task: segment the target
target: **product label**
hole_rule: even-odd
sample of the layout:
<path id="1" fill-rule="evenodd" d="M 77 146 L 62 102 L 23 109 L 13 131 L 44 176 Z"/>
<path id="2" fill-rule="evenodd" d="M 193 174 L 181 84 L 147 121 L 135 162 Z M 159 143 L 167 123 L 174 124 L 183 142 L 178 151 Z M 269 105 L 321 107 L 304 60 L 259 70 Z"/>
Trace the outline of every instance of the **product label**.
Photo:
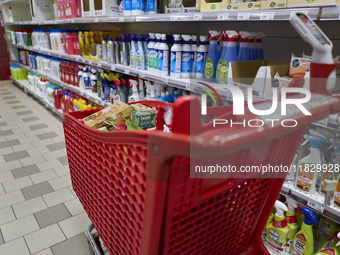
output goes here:
<path id="1" fill-rule="evenodd" d="M 171 68 L 170 66 L 171 70 L 170 69 L 171 73 L 181 73 L 181 64 L 182 52 L 180 52 L 172 51 L 171 54 Z"/>
<path id="2" fill-rule="evenodd" d="M 129 96 L 128 99 L 128 103 L 133 102 L 135 102 L 135 98 L 133 96 Z"/>
<path id="3" fill-rule="evenodd" d="M 215 70 L 213 64 L 213 63 L 210 57 L 209 57 L 206 62 L 205 65 L 204 72 L 204 76 L 207 78 L 212 78 L 214 76 Z"/>
<path id="4" fill-rule="evenodd" d="M 136 56 L 136 69 L 141 70 L 142 68 L 142 55 L 140 51 L 137 51 Z"/>
<path id="5" fill-rule="evenodd" d="M 158 62 L 159 70 L 162 71 L 168 71 L 168 51 L 166 50 L 159 50 L 158 55 Z"/>
<path id="6" fill-rule="evenodd" d="M 84 88 L 83 80 L 82 75 L 78 75 L 79 85 L 80 88 Z"/>
<path id="7" fill-rule="evenodd" d="M 159 68 L 159 63 L 158 54 L 158 50 L 155 50 L 154 66 L 154 68 L 158 70 Z"/>
<path id="8" fill-rule="evenodd" d="M 226 84 L 228 80 L 228 63 L 225 61 L 223 61 L 221 66 L 219 74 L 218 79 L 221 84 Z"/>
<path id="9" fill-rule="evenodd" d="M 323 218 L 322 219 L 319 223 L 318 226 L 316 233 L 317 237 L 321 239 L 322 240 L 326 240 L 331 237 L 332 233 L 331 232 L 333 228 L 336 229 L 336 226 L 333 225 L 336 224 L 336 223 L 330 220 Z"/>
<path id="10" fill-rule="evenodd" d="M 132 1 L 130 0 L 124 0 L 124 10 L 129 11 L 133 10 L 132 9 Z"/>
<path id="11" fill-rule="evenodd" d="M 191 52 L 191 60 L 190 69 L 190 73 L 194 72 L 194 68 L 192 67 L 194 67 L 194 63 L 195 53 L 193 52 Z"/>
<path id="12" fill-rule="evenodd" d="M 120 95 L 119 94 L 115 94 L 113 98 L 113 103 L 116 103 L 122 100 L 120 100 Z"/>
<path id="13" fill-rule="evenodd" d="M 302 255 L 309 254 L 308 251 L 308 246 L 306 244 L 307 242 L 305 236 L 302 234 L 300 234 L 295 237 L 295 241 L 293 242 L 292 251 L 291 255 Z"/>
<path id="14" fill-rule="evenodd" d="M 181 69 L 182 73 L 190 73 L 191 67 L 191 52 L 185 51 L 183 52 L 182 53 L 182 64 Z"/>
<path id="15" fill-rule="evenodd" d="M 223 60 L 224 59 L 220 58 L 217 65 L 216 72 L 216 77 L 219 77 L 220 70 L 222 65 Z"/>
<path id="16" fill-rule="evenodd" d="M 103 90 L 104 94 L 104 101 L 106 102 L 110 102 L 110 89 L 109 85 L 104 85 L 103 88 L 104 92 Z"/>
<path id="17" fill-rule="evenodd" d="M 135 63 L 134 56 L 132 51 L 130 51 L 130 66 L 131 68 L 135 68 Z"/>
<path id="18" fill-rule="evenodd" d="M 120 51 L 120 60 L 121 64 L 124 64 L 124 51 Z"/>
<path id="19" fill-rule="evenodd" d="M 69 3 L 66 5 L 65 11 L 65 15 L 68 16 L 72 15 L 71 7 Z"/>
<path id="20" fill-rule="evenodd" d="M 315 164 L 309 163 L 302 163 L 304 164 L 300 164 L 297 177 L 297 183 L 296 187 L 306 192 L 310 192 L 312 187 L 313 180 L 315 167 Z"/>
<path id="21" fill-rule="evenodd" d="M 83 80 L 84 78 L 84 82 L 85 88 L 86 90 L 90 90 L 91 88 L 90 78 L 88 77 L 84 77 Z"/>
<path id="22" fill-rule="evenodd" d="M 141 10 L 141 8 L 140 1 L 138 0 L 132 0 L 132 10 Z"/>
<path id="23" fill-rule="evenodd" d="M 92 93 L 97 93 L 97 80 L 91 80 L 91 83 Z"/>
<path id="24" fill-rule="evenodd" d="M 107 59 L 110 60 L 111 60 L 112 57 L 111 52 L 111 45 L 108 44 L 107 47 Z"/>
<path id="25" fill-rule="evenodd" d="M 275 229 L 269 229 L 271 230 L 267 231 L 267 237 L 265 241 L 265 244 L 268 249 L 276 254 L 284 254 L 284 253 L 286 246 L 286 240 L 282 240 L 282 239 L 279 234 Z"/>
<path id="26" fill-rule="evenodd" d="M 149 49 L 148 54 L 148 67 L 151 69 L 155 68 L 155 59 L 157 55 L 157 52 L 153 49 Z"/>

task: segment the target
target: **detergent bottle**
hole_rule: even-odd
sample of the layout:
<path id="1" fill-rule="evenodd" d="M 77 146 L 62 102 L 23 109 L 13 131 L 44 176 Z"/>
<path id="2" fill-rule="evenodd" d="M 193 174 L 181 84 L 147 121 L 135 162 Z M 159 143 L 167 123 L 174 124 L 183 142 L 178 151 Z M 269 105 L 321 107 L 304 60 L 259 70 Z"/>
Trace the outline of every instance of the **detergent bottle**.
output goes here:
<path id="1" fill-rule="evenodd" d="M 207 48 L 205 44 L 206 38 L 207 40 L 206 36 L 200 36 L 200 45 L 197 50 L 197 56 L 196 73 L 196 78 L 203 78 L 204 70 L 204 65 L 206 60 L 207 52 L 208 52 Z"/>
<path id="2" fill-rule="evenodd" d="M 267 228 L 268 224 L 272 223 L 274 218 L 274 214 L 273 211 L 272 211 L 268 219 L 265 227 L 263 232 L 262 233 L 262 241 L 265 242 L 266 240 L 267 232 Z"/>
<path id="3" fill-rule="evenodd" d="M 249 42 L 248 43 L 250 54 L 250 60 L 257 60 L 258 58 L 258 53 L 257 46 L 255 42 L 256 38 L 257 38 L 258 34 L 254 32 L 250 32 Z"/>
<path id="4" fill-rule="evenodd" d="M 244 31 L 240 31 L 239 33 L 241 37 L 240 49 L 238 54 L 237 61 L 249 61 L 250 59 L 250 53 L 248 39 L 249 37 L 250 39 L 251 35 L 249 32 Z"/>
<path id="5" fill-rule="evenodd" d="M 158 52 L 161 42 L 161 37 L 162 35 L 157 33 L 156 36 L 156 40 L 157 38 L 155 45 L 154 44 L 154 48 L 156 55 L 155 53 L 154 64 L 154 73 L 157 74 L 159 73 L 159 67 L 158 56 Z"/>
<path id="6" fill-rule="evenodd" d="M 221 31 L 222 35 L 223 35 L 221 41 L 222 47 L 222 51 L 221 49 L 219 59 L 216 71 L 216 81 L 218 84 L 218 79 L 221 66 L 223 61 L 223 56 L 224 58 L 227 47 L 228 37 L 228 36 L 229 35 L 225 34 L 225 31 Z"/>
<path id="7" fill-rule="evenodd" d="M 94 68 L 92 68 L 91 71 L 90 81 L 91 85 L 91 89 L 92 93 L 97 93 L 97 70 Z"/>
<path id="8" fill-rule="evenodd" d="M 142 35 L 137 35 L 137 43 L 136 60 L 136 69 L 141 70 L 145 70 L 145 59 L 144 50 L 142 42 Z"/>
<path id="9" fill-rule="evenodd" d="M 115 63 L 114 50 L 114 45 L 112 39 L 112 37 L 109 37 L 109 40 L 107 44 L 107 53 L 106 55 L 108 64 L 109 63 L 113 63 L 113 64 Z"/>
<path id="10" fill-rule="evenodd" d="M 181 78 L 181 69 L 182 51 L 182 47 L 180 43 L 180 36 L 179 34 L 175 34 L 173 35 L 174 39 L 174 44 L 171 48 L 171 59 L 170 76 L 173 78 Z"/>
<path id="11" fill-rule="evenodd" d="M 318 173 L 316 170 L 316 166 L 321 165 L 322 163 L 320 152 L 320 148 L 321 144 L 325 143 L 327 140 L 322 137 L 315 135 L 307 134 L 306 139 L 311 142 L 310 154 L 303 158 L 298 162 L 299 170 L 298 168 L 297 176 L 295 184 L 298 189 L 308 194 L 312 194 L 315 192 Z"/>
<path id="12" fill-rule="evenodd" d="M 197 43 L 197 36 L 193 35 L 192 38 L 191 48 L 192 50 L 192 56 L 191 54 L 192 58 L 191 60 L 192 62 L 191 74 L 190 76 L 191 78 L 195 78 L 196 74 L 195 76 L 196 71 L 197 61 L 197 48 L 198 50 Z"/>
<path id="13" fill-rule="evenodd" d="M 162 76 L 168 76 L 168 69 L 169 51 L 169 47 L 166 42 L 166 34 L 162 34 L 161 39 L 161 44 L 159 45 L 158 52 L 158 62 L 159 70 L 158 74 Z"/>
<path id="14" fill-rule="evenodd" d="M 295 235 L 293 243 L 291 253 L 293 255 L 312 255 L 314 251 L 313 225 L 318 223 L 318 220 L 316 216 L 312 210 L 304 206 L 301 209 L 303 214 L 305 215 L 305 219 L 303 223 L 302 222 L 301 230 Z"/>
<path id="15" fill-rule="evenodd" d="M 257 32 L 256 44 L 258 52 L 257 54 L 258 56 L 258 60 L 264 60 L 263 48 L 262 43 L 262 38 L 266 37 L 265 36 L 265 34 L 261 32 Z"/>
<path id="16" fill-rule="evenodd" d="M 284 212 L 288 210 L 287 206 L 285 205 L 281 202 L 277 200 L 275 204 L 276 214 L 275 212 L 274 220 L 273 222 L 268 224 L 267 226 L 266 243 L 265 241 L 266 246 L 268 249 L 276 254 L 283 255 L 285 254 L 285 250 L 286 246 L 287 238 L 289 231 L 289 227 L 287 226 L 287 222 L 284 215 Z"/>
<path id="17" fill-rule="evenodd" d="M 125 66 L 128 66 L 129 61 L 127 60 L 129 60 L 128 55 L 129 57 L 127 46 L 127 36 L 124 34 L 122 34 L 122 46 L 120 50 L 120 63 Z"/>
<path id="18" fill-rule="evenodd" d="M 191 67 L 192 57 L 192 49 L 190 45 L 190 40 L 193 38 L 189 35 L 182 35 L 183 41 L 184 39 L 184 44 L 182 48 L 182 52 L 181 71 L 181 77 L 184 78 L 190 78 Z"/>
<path id="19" fill-rule="evenodd" d="M 338 232 L 339 226 L 337 223 L 331 220 L 324 216 L 321 216 L 321 217 L 317 226 L 316 233 L 316 239 L 321 242 L 323 243 L 324 242 L 332 236 L 334 235 L 334 233 Z"/>
<path id="20" fill-rule="evenodd" d="M 321 180 L 321 184 L 319 188 L 319 194 L 323 196 L 327 195 L 326 194 L 326 192 L 324 189 L 324 180 L 330 178 L 328 177 L 332 174 L 335 180 L 337 180 L 339 175 L 339 172 L 336 172 L 335 169 L 332 168 L 330 171 L 332 172 L 324 171 L 323 171 Z M 339 145 L 335 153 L 335 159 L 334 166 L 336 166 L 340 164 L 340 145 Z M 332 164 L 334 163 L 332 162 L 331 162 Z M 328 137 L 323 137 L 326 138 Z"/>
<path id="21" fill-rule="evenodd" d="M 107 59 L 107 45 L 106 38 L 104 35 L 102 42 L 103 56 L 103 61 L 105 61 L 106 63 Z"/>
<path id="22" fill-rule="evenodd" d="M 130 59 L 130 67 L 134 69 L 136 69 L 136 48 L 135 39 L 135 35 L 131 35 L 131 42 Z"/>
<path id="23" fill-rule="evenodd" d="M 292 249 L 293 240 L 298 230 L 298 227 L 297 220 L 295 211 L 297 207 L 298 209 L 298 204 L 294 201 L 288 197 L 287 198 L 288 211 L 286 213 L 286 218 L 287 224 L 289 228 L 288 237 L 287 235 L 286 250 L 287 254 L 291 254 L 290 253 Z"/>
<path id="24" fill-rule="evenodd" d="M 142 79 L 138 79 L 139 92 L 138 90 L 140 100 L 143 100 L 144 98 L 144 80 Z"/>
<path id="25" fill-rule="evenodd" d="M 337 232 L 323 243 L 317 252 L 316 255 L 339 255 L 340 253 L 340 232 Z"/>
<path id="26" fill-rule="evenodd" d="M 137 81 L 135 80 L 130 79 L 130 83 L 132 87 L 132 90 L 133 94 L 128 98 L 128 102 L 132 102 L 141 101 L 139 97 L 138 91 L 137 88 Z"/>
<path id="27" fill-rule="evenodd" d="M 121 64 L 120 61 L 120 49 L 121 43 L 119 38 L 117 37 L 115 37 L 114 42 L 114 49 L 115 63 L 117 64 Z"/>
<path id="28" fill-rule="evenodd" d="M 152 73 L 154 73 L 155 65 L 155 60 L 156 52 L 154 48 L 155 44 L 155 34 L 153 33 L 149 33 L 150 39 L 150 40 L 147 46 L 148 51 L 147 54 L 148 61 L 147 59 L 148 67 L 148 71 Z"/>
<path id="29" fill-rule="evenodd" d="M 216 70 L 218 62 L 218 48 L 217 41 L 219 34 L 219 32 L 213 30 L 209 30 L 208 32 L 211 39 L 207 56 L 204 66 L 204 80 L 207 81 L 214 82 L 216 79 Z"/>
<path id="30" fill-rule="evenodd" d="M 228 41 L 226 47 L 225 53 L 222 57 L 223 59 L 219 73 L 218 79 L 218 83 L 222 84 L 226 84 L 228 80 L 229 63 L 232 62 L 237 61 L 237 56 L 236 41 L 238 37 L 238 33 L 235 31 L 228 31 L 228 30 L 224 32 L 228 35 Z"/>

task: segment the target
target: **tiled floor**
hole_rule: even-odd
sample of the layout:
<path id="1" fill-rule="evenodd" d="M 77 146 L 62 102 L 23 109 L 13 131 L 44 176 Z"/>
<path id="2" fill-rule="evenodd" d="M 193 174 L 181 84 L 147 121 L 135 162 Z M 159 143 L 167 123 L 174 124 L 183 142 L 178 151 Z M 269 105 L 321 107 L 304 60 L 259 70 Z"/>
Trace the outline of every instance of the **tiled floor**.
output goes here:
<path id="1" fill-rule="evenodd" d="M 7 255 L 89 255 L 89 251 L 85 232 L 90 222 L 83 208 L 72 189 L 71 181 L 68 166 L 61 119 L 14 85 L 0 85 L 0 255 Z"/>

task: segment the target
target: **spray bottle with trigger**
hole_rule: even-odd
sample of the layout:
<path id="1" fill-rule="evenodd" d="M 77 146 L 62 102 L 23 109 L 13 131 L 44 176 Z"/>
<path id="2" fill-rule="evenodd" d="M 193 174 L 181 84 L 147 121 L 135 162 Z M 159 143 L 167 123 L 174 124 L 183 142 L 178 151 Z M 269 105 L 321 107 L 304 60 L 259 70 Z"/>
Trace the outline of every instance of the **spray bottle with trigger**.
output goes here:
<path id="1" fill-rule="evenodd" d="M 129 96 L 128 100 L 129 104 L 131 102 L 141 101 L 141 100 L 138 93 L 137 86 L 137 81 L 132 79 L 129 80 L 130 86 L 132 86 L 132 90 L 133 94 L 130 96 Z"/>
<path id="2" fill-rule="evenodd" d="M 249 61 L 250 59 L 250 53 L 248 39 L 249 37 L 250 39 L 251 35 L 249 32 L 244 31 L 240 31 L 241 39 L 240 47 L 237 59 L 237 61 Z"/>
<path id="3" fill-rule="evenodd" d="M 224 42 L 225 40 L 225 36 L 224 31 L 220 31 L 219 34 L 220 32 L 220 36 L 218 40 L 219 48 L 219 59 L 220 59 L 224 50 L 224 46 L 225 46 Z"/>
<path id="4" fill-rule="evenodd" d="M 196 73 L 196 78 L 203 78 L 204 68 L 204 64 L 206 59 L 207 53 L 208 51 L 206 45 L 205 47 L 206 36 L 200 36 L 200 45 L 197 50 L 197 56 Z"/>
<path id="5" fill-rule="evenodd" d="M 211 39 L 209 49 L 207 56 L 207 58 L 204 65 L 204 80 L 207 81 L 214 82 L 216 78 L 216 70 L 218 62 L 218 48 L 217 41 L 219 34 L 217 31 L 213 30 L 209 30 L 208 32 L 211 37 Z"/>
<path id="6" fill-rule="evenodd" d="M 297 221 L 295 209 L 298 208 L 298 204 L 294 201 L 288 197 L 287 198 L 288 211 L 286 213 L 286 218 L 287 224 L 289 228 L 288 237 L 287 235 L 286 250 L 287 254 L 291 254 L 290 253 L 292 249 L 293 240 L 298 230 L 298 226 Z"/>
<path id="7" fill-rule="evenodd" d="M 147 54 L 148 61 L 147 59 L 148 67 L 148 71 L 152 73 L 154 73 L 155 65 L 155 59 L 156 52 L 154 48 L 155 44 L 155 34 L 153 33 L 149 33 L 150 39 L 150 40 L 147 46 L 148 51 Z"/>
<path id="8" fill-rule="evenodd" d="M 192 47 L 192 63 L 191 74 L 191 78 L 195 78 L 196 69 L 197 63 L 197 48 L 198 50 L 197 43 L 197 37 L 198 36 L 194 35 L 192 37 L 191 49 Z"/>
<path id="9" fill-rule="evenodd" d="M 333 44 L 312 19 L 306 14 L 297 12 L 291 15 L 290 22 L 305 41 L 313 47 L 311 67 L 311 77 L 318 71 L 313 69 L 322 68 L 327 69 L 333 68 L 332 72 L 330 73 L 329 77 L 324 77 L 328 79 L 327 80 L 326 87 L 328 91 L 335 87 L 336 77 L 335 65 L 333 60 L 332 53 Z M 312 84 L 313 83 L 317 82 L 317 83 L 321 82 L 317 79 L 311 79 L 311 85 L 311 89 L 317 89 L 313 87 L 320 87 L 319 84 Z"/>
<path id="10" fill-rule="evenodd" d="M 289 227 L 287 226 L 287 222 L 284 215 L 284 212 L 288 210 L 287 206 L 285 205 L 281 202 L 277 200 L 275 204 L 275 205 L 276 212 L 274 218 L 274 222 L 267 225 L 267 231 L 266 240 L 265 244 L 268 249 L 276 254 L 282 255 L 286 254 L 285 250 L 286 246 L 287 238 L 289 231 Z"/>
<path id="11" fill-rule="evenodd" d="M 250 56 L 250 60 L 257 60 L 258 58 L 257 45 L 255 43 L 256 37 L 257 39 L 258 34 L 254 32 L 250 32 L 251 37 L 250 35 L 248 46 L 249 45 Z"/>
<path id="12" fill-rule="evenodd" d="M 256 42 L 257 52 L 258 60 L 264 60 L 264 56 L 262 42 L 262 38 L 266 37 L 265 36 L 265 34 L 261 32 L 257 32 Z"/>
<path id="13" fill-rule="evenodd" d="M 217 65 L 216 74 L 216 81 L 218 84 L 218 80 L 219 74 L 223 60 L 223 58 L 225 55 L 226 50 L 227 48 L 228 36 L 229 35 L 225 34 L 225 31 L 221 31 L 221 32 L 223 36 L 221 42 L 223 43 L 221 52 L 220 53 L 219 60 Z"/>
<path id="14" fill-rule="evenodd" d="M 338 232 L 324 242 L 319 249 L 316 254 L 317 255 L 331 255 L 329 254 L 335 255 L 339 255 L 340 253 L 340 232 Z"/>
<path id="15" fill-rule="evenodd" d="M 238 37 L 238 33 L 235 31 L 225 31 L 225 32 L 228 36 L 228 40 L 226 48 L 225 53 L 222 57 L 222 62 L 218 77 L 218 83 L 222 84 L 226 84 L 228 80 L 229 64 L 230 62 L 234 62 L 237 61 L 237 56 L 236 41 Z"/>
<path id="16" fill-rule="evenodd" d="M 318 223 L 318 220 L 316 216 L 312 210 L 304 206 L 303 205 L 301 209 L 304 216 L 305 214 L 305 219 L 303 223 L 302 224 L 301 229 L 296 235 L 293 242 L 291 254 L 297 254 L 312 255 L 314 250 L 313 225 Z"/>

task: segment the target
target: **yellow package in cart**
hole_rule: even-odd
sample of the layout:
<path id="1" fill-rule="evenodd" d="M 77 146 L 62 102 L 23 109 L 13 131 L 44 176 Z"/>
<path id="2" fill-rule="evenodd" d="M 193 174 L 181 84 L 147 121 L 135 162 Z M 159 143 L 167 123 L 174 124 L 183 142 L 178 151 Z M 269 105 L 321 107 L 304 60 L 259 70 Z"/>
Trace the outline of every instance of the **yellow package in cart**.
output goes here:
<path id="1" fill-rule="evenodd" d="M 340 176 L 338 179 L 337 188 L 336 186 L 336 191 L 334 193 L 334 205 L 338 207 L 339 209 L 340 207 Z"/>
<path id="2" fill-rule="evenodd" d="M 297 174 L 296 187 L 301 190 L 305 192 L 311 192 L 312 188 L 314 175 L 315 165 L 313 164 L 300 164 L 299 169 Z"/>

